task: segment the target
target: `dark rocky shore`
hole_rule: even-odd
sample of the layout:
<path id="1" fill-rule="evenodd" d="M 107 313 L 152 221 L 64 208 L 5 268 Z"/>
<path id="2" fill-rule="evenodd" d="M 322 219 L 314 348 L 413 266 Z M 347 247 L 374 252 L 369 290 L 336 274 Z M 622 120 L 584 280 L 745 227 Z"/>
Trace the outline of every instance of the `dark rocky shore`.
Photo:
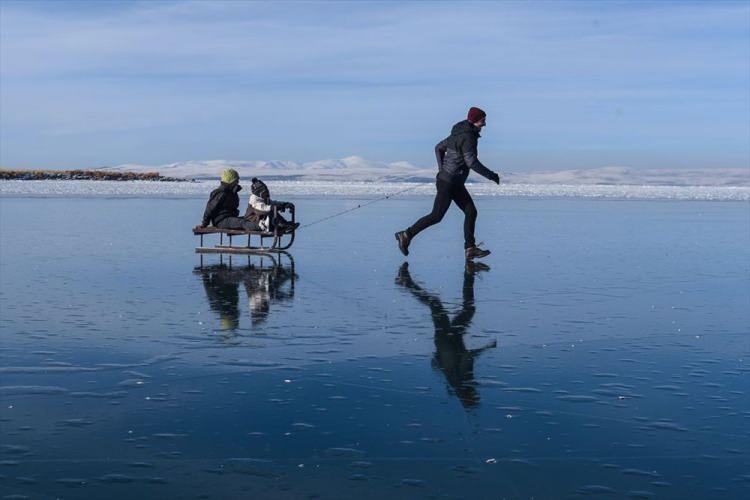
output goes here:
<path id="1" fill-rule="evenodd" d="M 185 182 L 188 180 L 162 176 L 157 172 L 136 173 L 130 172 L 118 172 L 94 170 L 20 170 L 0 169 L 0 180 L 92 180 L 115 181 L 131 181 L 136 180 L 166 182 Z"/>

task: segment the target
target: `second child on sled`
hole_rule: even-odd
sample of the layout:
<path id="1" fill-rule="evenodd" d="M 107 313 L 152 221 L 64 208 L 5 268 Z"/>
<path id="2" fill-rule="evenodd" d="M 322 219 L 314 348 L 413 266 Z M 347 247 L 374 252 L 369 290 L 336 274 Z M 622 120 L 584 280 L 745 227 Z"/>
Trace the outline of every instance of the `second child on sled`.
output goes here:
<path id="1" fill-rule="evenodd" d="M 294 205 L 288 202 L 276 201 L 270 199 L 270 192 L 266 184 L 262 181 L 256 178 L 252 178 L 251 194 L 244 218 L 248 221 L 257 223 L 261 230 L 271 232 L 286 233 L 290 233 L 299 227 L 299 223 L 291 223 L 278 213 L 287 209 L 294 210 Z"/>

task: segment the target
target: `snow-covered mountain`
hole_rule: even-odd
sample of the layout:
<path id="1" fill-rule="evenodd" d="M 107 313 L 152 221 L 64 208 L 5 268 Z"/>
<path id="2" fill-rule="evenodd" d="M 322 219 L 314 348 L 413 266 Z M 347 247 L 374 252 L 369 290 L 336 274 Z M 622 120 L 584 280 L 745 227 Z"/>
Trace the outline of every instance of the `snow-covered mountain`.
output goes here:
<path id="1" fill-rule="evenodd" d="M 101 170 L 112 171 L 149 172 L 157 171 L 164 176 L 179 178 L 204 179 L 218 179 L 223 169 L 230 168 L 236 169 L 241 178 L 261 177 L 272 180 L 300 180 L 368 182 L 394 182 L 427 181 L 434 180 L 435 168 L 421 168 L 406 162 L 385 163 L 372 161 L 356 156 L 351 156 L 340 159 L 329 159 L 303 163 L 276 160 L 270 161 L 242 161 L 218 160 L 182 162 L 158 166 L 127 164 L 114 167 L 106 167 Z"/>
<path id="2" fill-rule="evenodd" d="M 552 171 L 526 172 L 506 175 L 505 179 L 508 183 L 537 185 L 541 184 L 550 185 L 635 185 L 658 186 L 750 186 L 750 168 L 663 169 L 639 169 L 624 167 L 609 166 L 600 168 Z"/>
<path id="3" fill-rule="evenodd" d="M 347 182 L 433 182 L 436 174 L 436 167 L 419 167 L 405 161 L 385 163 L 368 160 L 357 156 L 351 156 L 340 159 L 329 159 L 303 163 L 291 161 L 236 161 L 224 160 L 190 161 L 157 166 L 129 164 L 101 168 L 108 171 L 149 172 L 157 171 L 164 176 L 191 179 L 217 179 L 224 168 L 235 168 L 242 178 L 260 177 L 269 180 L 301 180 Z M 537 185 L 640 185 L 663 186 L 750 186 L 750 168 L 664 169 L 637 169 L 625 167 L 609 166 L 600 168 L 553 171 L 517 172 L 501 172 L 503 183 Z M 469 181 L 481 181 L 480 176 L 471 175 Z"/>

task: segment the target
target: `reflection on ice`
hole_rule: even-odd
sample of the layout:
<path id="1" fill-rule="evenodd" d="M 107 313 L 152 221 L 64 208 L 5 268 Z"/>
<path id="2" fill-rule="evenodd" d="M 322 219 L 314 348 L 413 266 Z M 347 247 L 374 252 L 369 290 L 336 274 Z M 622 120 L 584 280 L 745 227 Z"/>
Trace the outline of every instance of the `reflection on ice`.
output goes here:
<path id="1" fill-rule="evenodd" d="M 234 264 L 232 256 L 227 257 L 228 263 L 224 264 L 222 255 L 220 263 L 204 266 L 202 255 L 200 266 L 194 269 L 194 274 L 200 276 L 211 310 L 215 312 L 219 318 L 221 331 L 235 332 L 240 326 L 240 284 L 244 288 L 248 314 L 254 328 L 267 320 L 273 302 L 279 303 L 293 299 L 296 274 L 292 255 L 260 255 L 248 257 L 245 265 Z M 235 261 L 244 259 L 235 257 Z"/>
<path id="2" fill-rule="evenodd" d="M 474 296 L 474 280 L 477 273 L 489 271 L 489 266 L 479 262 L 467 261 L 463 279 L 461 310 L 451 319 L 439 296 L 425 290 L 412 279 L 406 261 L 399 268 L 396 283 L 405 287 L 422 303 L 429 307 L 434 327 L 434 341 L 436 350 L 433 360 L 433 366 L 442 372 L 453 392 L 467 409 L 479 405 L 480 397 L 476 388 L 477 384 L 474 378 L 474 360 L 484 351 L 497 345 L 496 339 L 477 349 L 467 349 L 464 342 L 464 337 L 476 312 Z"/>

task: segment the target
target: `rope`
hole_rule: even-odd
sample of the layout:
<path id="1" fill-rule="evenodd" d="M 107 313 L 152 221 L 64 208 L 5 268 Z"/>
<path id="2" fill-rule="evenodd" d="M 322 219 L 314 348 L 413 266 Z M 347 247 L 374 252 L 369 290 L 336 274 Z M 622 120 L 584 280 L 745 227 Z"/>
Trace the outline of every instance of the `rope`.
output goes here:
<path id="1" fill-rule="evenodd" d="M 326 221 L 346 214 L 375 203 L 404 193 L 415 189 L 422 186 L 422 184 L 415 184 L 415 185 L 396 192 L 390 193 L 379 198 L 375 199 L 369 201 L 336 213 L 300 226 L 296 231 L 321 223 Z"/>

